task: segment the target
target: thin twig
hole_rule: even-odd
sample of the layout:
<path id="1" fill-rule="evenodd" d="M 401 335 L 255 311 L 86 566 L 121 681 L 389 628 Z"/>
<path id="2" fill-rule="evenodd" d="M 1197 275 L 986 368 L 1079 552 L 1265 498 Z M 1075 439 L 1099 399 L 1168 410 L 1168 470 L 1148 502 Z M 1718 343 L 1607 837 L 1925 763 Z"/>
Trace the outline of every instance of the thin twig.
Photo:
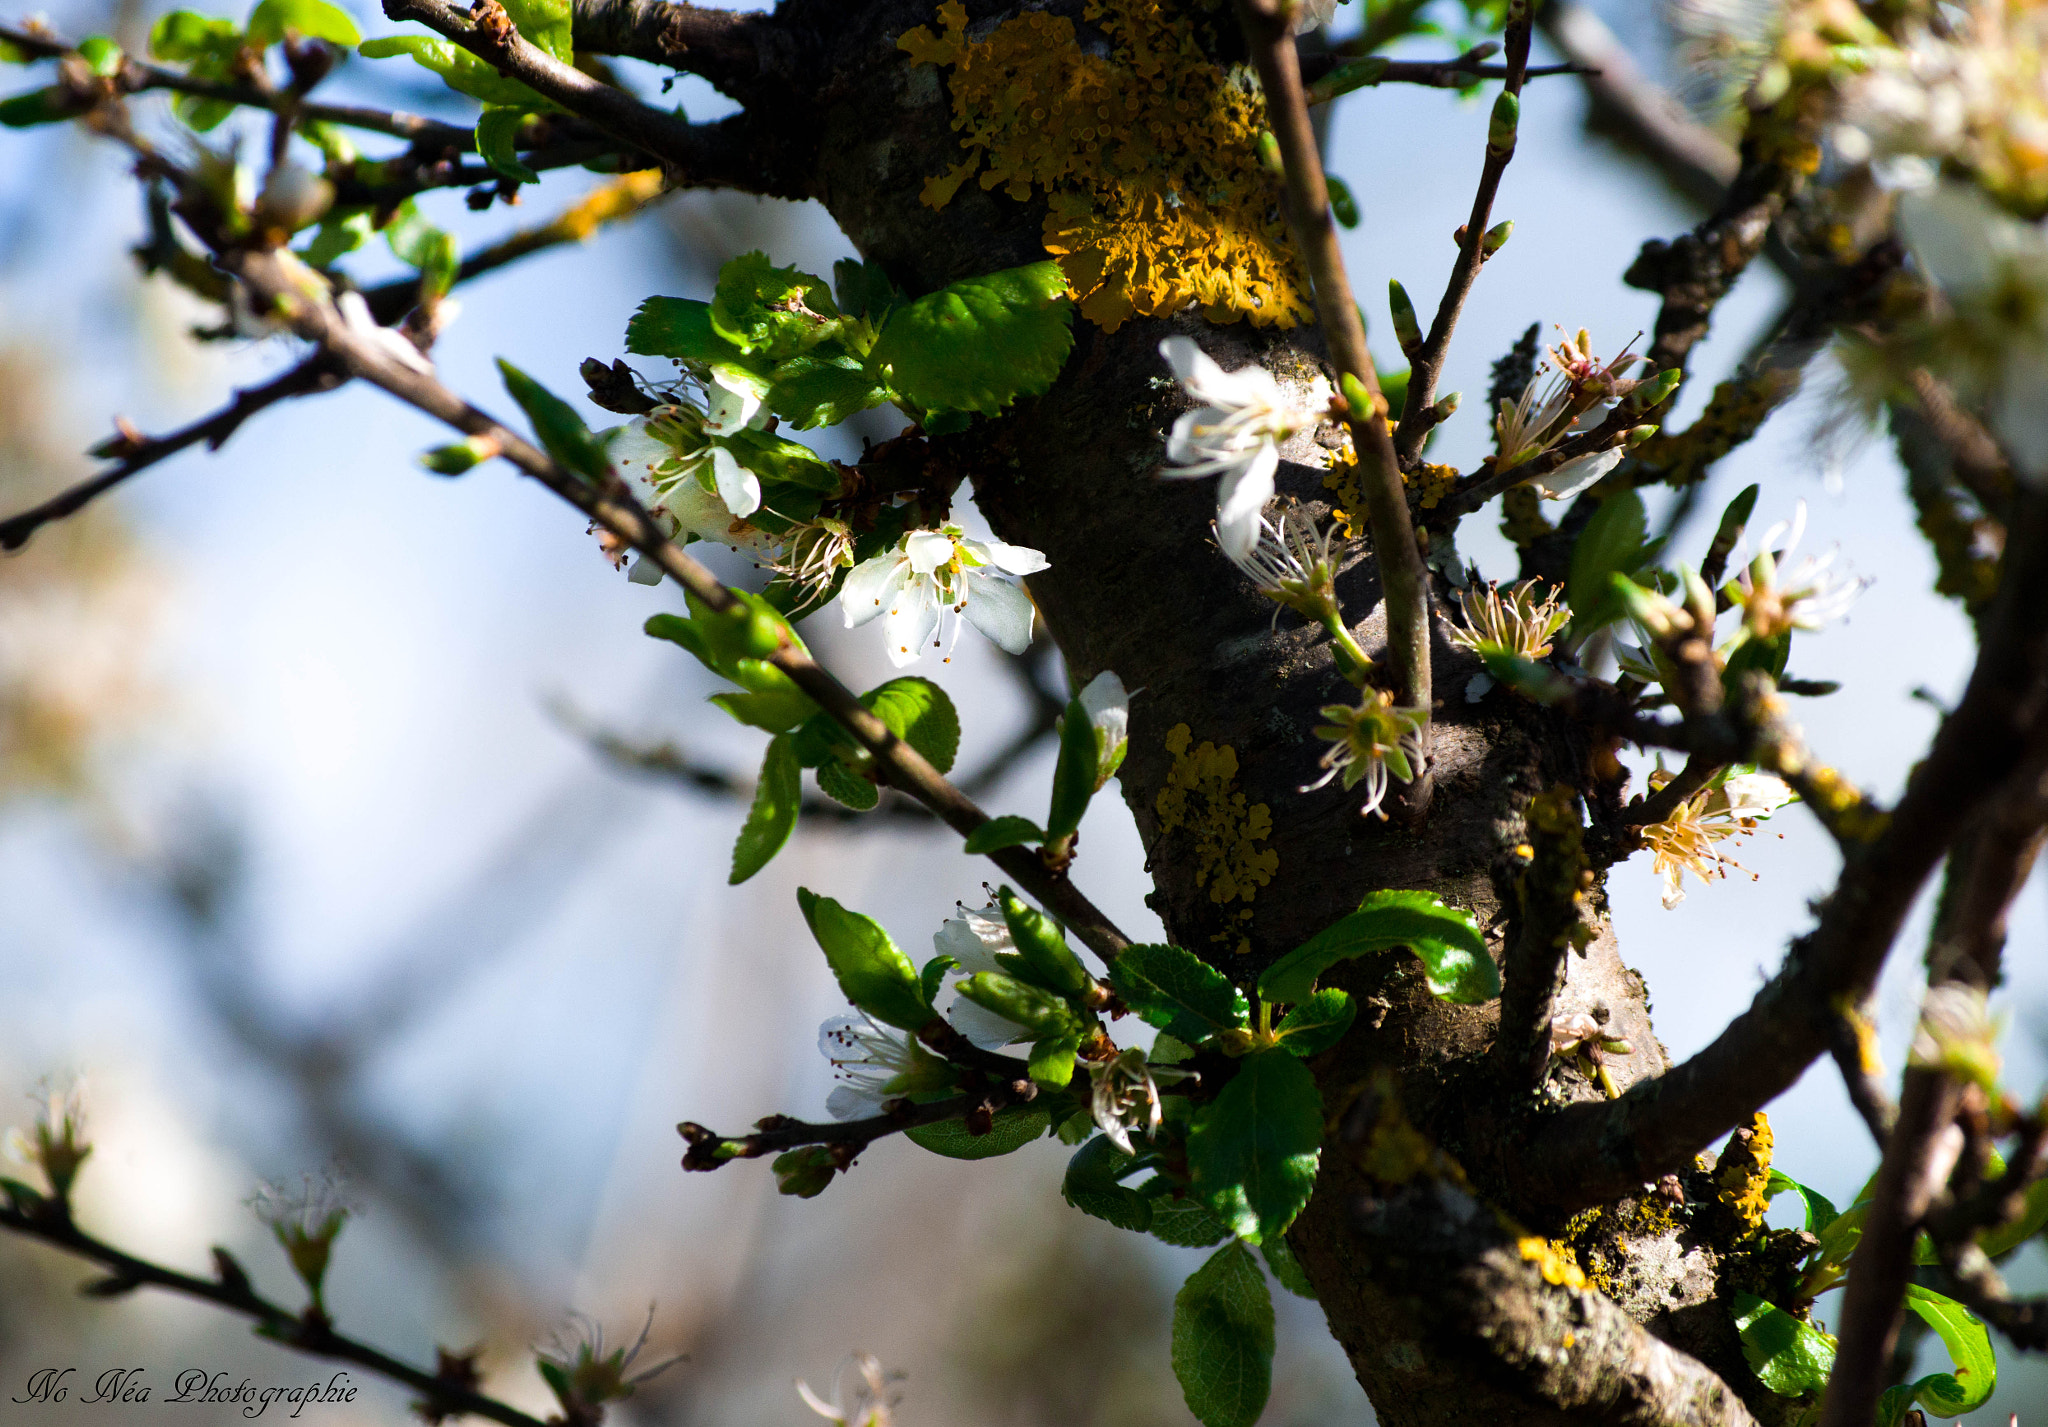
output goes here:
<path id="1" fill-rule="evenodd" d="M 1485 245 L 1493 204 L 1502 177 L 1516 149 L 1513 131 L 1499 144 L 1490 131 L 1481 175 L 1460 243 L 1458 256 L 1430 329 L 1419 351 L 1413 354 L 1404 410 L 1394 437 L 1395 452 L 1404 465 L 1416 460 L 1434 419 L 1431 410 L 1453 332 L 1486 256 Z M 1528 0 L 1512 0 L 1504 37 L 1506 65 L 1503 93 L 1518 100 L 1527 71 L 1531 26 Z"/>
<path id="2" fill-rule="evenodd" d="M 1528 1091 L 1542 1086 L 1551 1058 L 1551 1025 L 1556 997 L 1563 988 L 1584 893 L 1581 880 L 1586 864 L 1576 800 L 1570 788 L 1559 786 L 1534 798 L 1525 813 L 1532 856 L 1516 882 L 1516 904 L 1503 963 L 1500 1025 L 1494 1050 L 1495 1066 L 1510 1091 Z"/>
<path id="3" fill-rule="evenodd" d="M 1290 226 L 1313 283 L 1319 319 L 1333 363 L 1363 386 L 1378 407 L 1385 405 L 1348 278 L 1328 200 L 1328 189 L 1301 83 L 1297 50 L 1282 9 L 1270 0 L 1236 0 L 1239 18 L 1262 80 L 1269 121 L 1281 151 L 1286 177 Z M 1399 703 L 1429 713 L 1432 706 L 1427 575 L 1415 537 L 1405 488 L 1383 411 L 1352 410 L 1348 419 L 1359 461 L 1373 543 L 1386 600 L 1388 641 Z M 1428 805 L 1428 774 L 1420 769 L 1406 801 L 1413 813 Z"/>
<path id="4" fill-rule="evenodd" d="M 68 517 L 105 492 L 172 455 L 202 441 L 212 450 L 218 450 L 249 417 L 282 400 L 335 388 L 342 379 L 334 363 L 323 354 L 316 354 L 264 385 L 237 392 L 228 406 L 171 434 L 132 444 L 118 464 L 33 508 L 0 521 L 0 550 L 19 550 L 41 526 Z"/>
<path id="5" fill-rule="evenodd" d="M 545 1427 L 541 1420 L 474 1389 L 404 1363 L 368 1345 L 338 1333 L 314 1312 L 295 1314 L 256 1293 L 241 1270 L 223 1250 L 214 1250 L 222 1275 L 213 1280 L 196 1277 L 132 1256 L 80 1230 L 60 1206 L 46 1200 L 44 1210 L 33 1215 L 0 1204 L 0 1227 L 107 1267 L 112 1277 L 88 1288 L 99 1297 L 147 1285 L 205 1301 L 255 1320 L 260 1335 L 308 1355 L 354 1364 L 422 1393 L 426 1404 L 448 1415 L 470 1413 L 513 1427 Z"/>

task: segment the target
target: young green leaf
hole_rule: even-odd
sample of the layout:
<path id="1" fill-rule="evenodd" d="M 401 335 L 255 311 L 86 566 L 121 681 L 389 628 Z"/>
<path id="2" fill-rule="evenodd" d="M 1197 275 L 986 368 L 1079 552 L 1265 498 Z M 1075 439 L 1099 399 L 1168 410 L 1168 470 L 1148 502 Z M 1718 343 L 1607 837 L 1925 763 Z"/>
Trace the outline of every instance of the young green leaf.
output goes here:
<path id="1" fill-rule="evenodd" d="M 1127 948 L 1108 968 L 1108 981 L 1128 1006 L 1149 1024 L 1191 1045 L 1198 1045 L 1220 1032 L 1249 1025 L 1249 1008 L 1243 995 L 1224 975 L 1182 948 L 1160 944 L 1143 944 Z"/>
<path id="2" fill-rule="evenodd" d="M 814 1198 L 828 1187 L 837 1169 L 827 1145 L 808 1145 L 785 1153 L 772 1161 L 771 1168 L 776 1180 L 779 1193 L 802 1198 Z"/>
<path id="3" fill-rule="evenodd" d="M 149 38 L 149 52 L 156 59 L 181 63 L 231 56 L 242 44 L 235 23 L 227 19 L 207 17 L 188 10 L 176 10 L 162 16 L 152 27 Z"/>
<path id="4" fill-rule="evenodd" d="M 880 265 L 863 263 L 853 259 L 842 259 L 835 262 L 833 270 L 833 286 L 840 310 L 845 315 L 864 319 L 871 325 L 879 326 L 892 308 L 904 301 L 904 296 L 889 279 Z"/>
<path id="5" fill-rule="evenodd" d="M 1069 1084 L 1074 1074 L 1081 1037 L 1078 1030 L 1070 1030 L 1040 1040 L 1033 1045 L 1028 1060 L 1028 1074 L 1032 1080 L 1049 1089 L 1059 1089 Z"/>
<path id="6" fill-rule="evenodd" d="M 1997 1372 L 1994 1352 L 1984 1324 L 1957 1302 L 1916 1284 L 1907 1284 L 1905 1306 L 1935 1330 L 1950 1353 L 1954 1374 L 1932 1374 L 1914 1384 L 1913 1397 L 1939 1417 L 1954 1417 L 1973 1411 L 1989 1399 L 1996 1387 Z"/>
<path id="7" fill-rule="evenodd" d="M 975 829 L 965 840 L 964 851 L 972 855 L 984 855 L 1011 847 L 1045 842 L 1047 836 L 1037 825 L 1027 818 L 1015 815 L 1007 815 L 990 819 Z"/>
<path id="8" fill-rule="evenodd" d="M 754 251 L 732 258 L 721 267 L 709 315 L 713 330 L 746 354 L 780 361 L 810 350 L 837 333 L 842 321 L 825 281 L 793 268 L 776 268 L 765 253 Z"/>
<path id="9" fill-rule="evenodd" d="M 345 12 L 323 0 L 263 0 L 251 11 L 246 34 L 252 48 L 261 49 L 280 42 L 291 32 L 303 39 L 318 39 L 348 50 L 361 43 L 361 37 L 353 21 Z"/>
<path id="10" fill-rule="evenodd" d="M 1164 1242 L 1177 1247 L 1209 1247 L 1231 1236 L 1228 1226 L 1218 1219 L 1191 1193 L 1183 1193 L 1176 1197 L 1174 1184 L 1163 1177 L 1156 1177 L 1138 1188 L 1137 1192 L 1148 1199 L 1152 1206 L 1150 1233 Z"/>
<path id="11" fill-rule="evenodd" d="M 864 410 L 883 404 L 890 398 L 886 387 L 876 382 L 861 360 L 836 348 L 804 354 L 776 364 L 766 399 L 770 409 L 800 430 L 835 425 Z"/>
<path id="12" fill-rule="evenodd" d="M 1725 565 L 1754 509 L 1760 490 L 1758 485 L 1752 484 L 1737 495 L 1725 509 L 1702 565 L 1703 572 L 1711 572 L 1710 577 L 1717 581 Z"/>
<path id="13" fill-rule="evenodd" d="M 1766 1202 L 1787 1191 L 1798 1193 L 1804 1203 L 1806 1212 L 1805 1230 L 1819 1235 L 1838 1217 L 1839 1212 L 1827 1198 L 1774 1168 L 1770 1171 L 1765 1190 Z"/>
<path id="14" fill-rule="evenodd" d="M 951 770 L 957 751 L 961 728 L 952 700 L 940 686 L 922 677 L 908 676 L 893 679 L 862 696 L 861 701 L 896 735 L 922 755 L 942 774 Z"/>
<path id="15" fill-rule="evenodd" d="M 324 268 L 364 246 L 375 233 L 370 213 L 363 209 L 330 210 L 301 256 L 311 265 Z"/>
<path id="16" fill-rule="evenodd" d="M 848 767 L 836 758 L 830 758 L 818 765 L 816 775 L 820 791 L 843 805 L 858 811 L 870 811 L 879 804 L 879 792 L 877 786 Z"/>
<path id="17" fill-rule="evenodd" d="M 1322 1138 L 1322 1103 L 1313 1077 L 1298 1058 L 1282 1047 L 1247 1055 L 1215 1101 L 1198 1112 L 1189 1136 L 1188 1160 L 1195 1190 L 1240 1236 L 1257 1241 L 1280 1234 L 1307 1202 L 1313 1190 Z"/>
<path id="18" fill-rule="evenodd" d="M 625 348 L 631 354 L 672 358 L 705 366 L 731 364 L 752 367 L 764 381 L 772 374 L 773 364 L 763 359 L 750 358 L 741 348 L 721 335 L 712 327 L 709 303 L 697 300 L 657 296 L 646 299 L 630 320 L 626 331 Z"/>
<path id="19" fill-rule="evenodd" d="M 486 103 L 542 109 L 551 107 L 543 97 L 522 82 L 502 77 L 495 68 L 438 36 L 411 34 L 373 37 L 357 46 L 357 53 L 370 60 L 406 55 L 439 76 L 452 89 Z"/>
<path id="20" fill-rule="evenodd" d="M 798 900 L 806 920 L 823 950 L 844 994 L 853 1005 L 883 1023 L 914 1032 L 936 1014 L 923 995 L 918 972 L 877 921 L 843 907 L 834 900 L 799 887 Z"/>
<path id="21" fill-rule="evenodd" d="M 1480 1004 L 1500 994 L 1497 968 L 1486 949 L 1484 935 L 1469 913 L 1447 905 L 1429 892 L 1398 890 L 1371 892 L 1355 911 L 1279 959 L 1259 978 L 1260 997 L 1278 1004 L 1301 1003 L 1311 996 L 1316 978 L 1330 967 L 1354 956 L 1406 946 L 1423 962 L 1432 993 L 1459 1004 Z"/>
<path id="22" fill-rule="evenodd" d="M 1072 304 L 1059 265 L 1048 261 L 967 279 L 899 307 L 890 314 L 868 358 L 870 369 L 910 404 L 925 411 L 996 414 L 1020 396 L 1038 394 L 1052 386 L 1071 348 Z"/>
<path id="23" fill-rule="evenodd" d="M 564 64 L 574 64 L 574 51 L 572 33 L 571 0 L 504 0 L 506 12 L 522 35 L 543 51 Z"/>
<path id="24" fill-rule="evenodd" d="M 1275 1029 L 1283 1045 L 1295 1055 L 1304 1058 L 1316 1055 L 1336 1044 L 1348 1030 L 1356 1017 L 1356 1007 L 1348 993 L 1338 988 L 1327 988 L 1318 991 L 1289 1012 Z"/>
<path id="25" fill-rule="evenodd" d="M 1153 1226 L 1154 1204 L 1143 1195 L 1118 1182 L 1140 1166 L 1137 1157 L 1126 1155 L 1103 1135 L 1088 1140 L 1070 1160 L 1062 1184 L 1062 1196 L 1075 1208 L 1125 1229 L 1144 1233 Z"/>
<path id="26" fill-rule="evenodd" d="M 1077 995 L 1087 989 L 1091 978 L 1068 945 L 1061 926 L 1048 915 L 1024 903 L 1005 885 L 996 896 L 1016 950 L 1015 970 L 1026 979 L 1061 996 Z"/>
<path id="27" fill-rule="evenodd" d="M 0 100 L 0 127 L 23 128 L 64 121 L 76 116 L 80 109 L 62 85 L 27 92 Z"/>
<path id="28" fill-rule="evenodd" d="M 1778 1395 L 1795 1397 L 1823 1389 L 1834 1365 L 1835 1347 L 1811 1326 L 1754 1294 L 1739 1291 L 1734 1297 L 1734 1315 L 1745 1358 L 1763 1385 Z"/>
<path id="29" fill-rule="evenodd" d="M 964 1160 L 977 1160 L 1010 1154 L 1046 1134 L 1050 1121 L 1049 1112 L 1038 1105 L 1010 1106 L 998 1112 L 989 1131 L 979 1136 L 971 1134 L 963 1120 L 955 1119 L 905 1130 L 905 1137 L 926 1150 L 945 1157 Z"/>
<path id="30" fill-rule="evenodd" d="M 541 444 L 560 464 L 594 482 L 602 482 L 611 470 L 611 463 L 602 443 L 595 438 L 572 407 L 501 357 L 497 363 L 508 391 L 526 413 Z"/>
<path id="31" fill-rule="evenodd" d="M 787 736 L 778 736 L 770 740 L 750 810 L 734 847 L 729 883 L 735 885 L 745 882 L 767 864 L 784 845 L 795 828 L 801 799 L 800 770 Z"/>
<path id="32" fill-rule="evenodd" d="M 959 994 L 988 1010 L 1023 1027 L 1038 1039 L 1078 1031 L 1078 1020 L 1063 998 L 1004 973 L 983 971 L 965 978 L 957 985 Z"/>
<path id="33" fill-rule="evenodd" d="M 1049 840 L 1057 840 L 1075 833 L 1096 790 L 1099 753 L 1095 727 L 1077 697 L 1069 702 L 1062 722 L 1058 758 L 1054 772 L 1047 830 Z"/>
<path id="34" fill-rule="evenodd" d="M 1188 1408 L 1205 1427 L 1253 1427 L 1270 1396 L 1272 1360 L 1275 1344 L 1275 1318 L 1266 1282 L 1243 1244 L 1230 1244 L 1219 1250 L 1186 1281 L 1175 1300 L 1171 1360 Z"/>
<path id="35" fill-rule="evenodd" d="M 516 142 L 517 136 L 527 117 L 527 110 L 487 104 L 478 118 L 476 129 L 476 150 L 491 168 L 502 176 L 526 183 L 538 182 L 538 174 L 518 157 Z"/>
<path id="36" fill-rule="evenodd" d="M 1574 615 L 1572 633 L 1576 640 L 1622 616 L 1623 608 L 1610 586 L 1613 574 L 1631 575 L 1644 563 L 1647 522 L 1642 499 L 1631 489 L 1604 499 L 1574 545 L 1567 577 L 1567 601 Z"/>
<path id="37" fill-rule="evenodd" d="M 1261 1241 L 1260 1251 L 1273 1275 L 1283 1288 L 1300 1297 L 1314 1301 L 1317 1294 L 1284 1237 L 1276 1235 Z"/>

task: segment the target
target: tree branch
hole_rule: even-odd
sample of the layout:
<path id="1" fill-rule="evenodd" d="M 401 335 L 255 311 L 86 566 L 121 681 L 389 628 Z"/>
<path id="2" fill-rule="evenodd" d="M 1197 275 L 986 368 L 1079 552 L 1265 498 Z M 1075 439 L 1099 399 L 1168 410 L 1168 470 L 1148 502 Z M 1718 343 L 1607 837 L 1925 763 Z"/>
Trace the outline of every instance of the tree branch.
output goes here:
<path id="1" fill-rule="evenodd" d="M 578 51 L 625 56 L 699 75 L 743 105 L 787 99 L 799 68 L 796 44 L 772 14 L 736 12 L 662 0 L 575 0 L 573 14 L 575 44 Z"/>
<path id="2" fill-rule="evenodd" d="M 471 1414 L 514 1427 L 545 1427 L 541 1420 L 450 1378 L 416 1368 L 334 1330 L 313 1310 L 297 1315 L 256 1293 L 238 1264 L 222 1248 L 213 1250 L 220 1276 L 212 1281 L 172 1270 L 121 1251 L 80 1230 L 60 1204 L 45 1199 L 41 1211 L 33 1214 L 0 1205 L 0 1227 L 107 1267 L 112 1277 L 86 1287 L 95 1296 L 112 1296 L 148 1285 L 211 1303 L 254 1320 L 260 1335 L 311 1356 L 352 1363 L 422 1393 L 424 1406 L 447 1415 Z"/>
<path id="3" fill-rule="evenodd" d="M 1237 0 L 1238 15 L 1263 83 L 1268 114 L 1285 166 L 1290 226 L 1313 283 L 1319 319 L 1333 363 L 1370 393 L 1377 407 L 1384 404 L 1329 208 L 1327 184 L 1302 88 L 1297 51 L 1282 10 L 1270 0 Z M 1394 670 L 1397 702 L 1428 714 L 1432 706 L 1427 575 L 1415 537 L 1398 461 L 1383 411 L 1352 410 L 1349 417 L 1387 609 L 1388 646 Z M 1405 800 L 1412 812 L 1427 807 L 1427 772 L 1422 769 Z"/>
<path id="4" fill-rule="evenodd" d="M 2048 562 L 2048 493 L 2028 492 L 2022 506 L 1980 655 L 1963 699 L 1946 719 L 1897 806 L 1867 840 L 1846 845 L 1844 870 L 1814 929 L 1795 942 L 1780 971 L 1711 1045 L 1661 1078 L 1640 1083 L 1613 1103 L 1569 1107 L 1537 1122 L 1521 1161 L 1520 1187 L 1535 1201 L 1566 1210 L 1603 1202 L 1684 1166 L 1696 1152 L 1786 1089 L 1833 1040 L 1837 1005 L 1859 1004 L 1867 997 L 1919 889 L 1955 838 L 2015 771 L 2048 748 L 2043 680 L 2048 668 Z"/>
<path id="5" fill-rule="evenodd" d="M 1493 1054 L 1497 1071 L 1512 1091 L 1530 1091 L 1542 1086 L 1551 1059 L 1551 1024 L 1556 996 L 1563 988 L 1586 888 L 1581 882 L 1586 864 L 1575 793 L 1562 785 L 1534 798 L 1526 813 L 1532 856 L 1516 883 L 1517 904 L 1503 966 L 1500 1023 Z"/>
<path id="6" fill-rule="evenodd" d="M 68 517 L 105 492 L 176 453 L 203 441 L 210 450 L 218 450 L 249 417 L 285 399 L 334 389 L 344 380 L 335 362 L 318 353 L 262 386 L 237 391 L 228 406 L 167 436 L 137 440 L 124 434 L 113 443 L 123 456 L 116 465 L 33 508 L 0 521 L 0 550 L 12 551 L 21 548 L 41 526 Z"/>

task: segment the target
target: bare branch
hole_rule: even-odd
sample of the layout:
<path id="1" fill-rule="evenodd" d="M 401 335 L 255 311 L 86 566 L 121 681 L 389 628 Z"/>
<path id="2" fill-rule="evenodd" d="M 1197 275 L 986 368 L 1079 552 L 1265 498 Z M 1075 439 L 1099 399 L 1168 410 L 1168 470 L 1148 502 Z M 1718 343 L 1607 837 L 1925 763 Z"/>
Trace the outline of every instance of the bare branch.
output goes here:
<path id="1" fill-rule="evenodd" d="M 1494 1049 L 1495 1067 L 1513 1091 L 1528 1091 L 1542 1085 L 1551 1057 L 1551 1025 L 1555 1000 L 1565 983 L 1566 969 L 1588 884 L 1582 834 L 1573 790 L 1562 785 L 1534 798 L 1526 813 L 1532 855 L 1516 882 L 1516 906 L 1503 965 L 1500 1026 Z"/>
<path id="2" fill-rule="evenodd" d="M 624 56 L 699 75 L 744 105 L 777 98 L 786 100 L 800 60 L 795 41 L 772 14 L 736 12 L 662 0 L 575 0 L 573 16 L 577 50 Z"/>
<path id="3" fill-rule="evenodd" d="M 137 440 L 125 435 L 115 439 L 123 457 L 115 466 L 33 508 L 0 521 L 0 550 L 18 550 L 45 524 L 68 517 L 105 492 L 172 455 L 203 441 L 210 450 L 218 450 L 249 417 L 285 399 L 334 389 L 343 379 L 335 363 L 318 353 L 262 386 L 238 391 L 226 407 L 167 436 Z"/>

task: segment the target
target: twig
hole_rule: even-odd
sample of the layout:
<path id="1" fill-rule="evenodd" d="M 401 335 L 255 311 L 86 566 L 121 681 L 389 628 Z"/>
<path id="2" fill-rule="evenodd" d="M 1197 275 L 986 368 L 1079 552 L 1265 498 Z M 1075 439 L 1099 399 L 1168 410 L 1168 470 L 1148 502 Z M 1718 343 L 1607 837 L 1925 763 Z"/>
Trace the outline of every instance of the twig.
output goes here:
<path id="1" fill-rule="evenodd" d="M 497 452 L 645 556 L 720 615 L 741 607 L 737 597 L 704 567 L 666 537 L 620 481 L 596 489 L 536 447 L 454 393 L 429 372 L 402 361 L 346 324 L 324 290 L 313 288 L 276 253 L 232 249 L 221 256 L 222 264 L 247 284 L 263 309 L 275 312 L 303 337 L 330 352 L 346 369 L 465 434 L 487 440 Z M 861 703 L 852 692 L 792 644 L 783 641 L 768 657 L 869 752 L 889 784 L 917 798 L 963 836 L 986 822 L 988 816 Z M 1054 873 L 1032 852 L 1013 847 L 990 855 L 991 860 L 1107 961 L 1131 943 L 1063 874 Z"/>
<path id="2" fill-rule="evenodd" d="M 1935 1070 L 1908 1070 L 1897 1124 L 1880 1167 L 1861 1235 L 1848 1267 L 1848 1280 L 1838 1324 L 1836 1358 L 1823 1403 L 1820 1427 L 1864 1427 L 1875 1415 L 1912 1268 L 1914 1237 L 1956 1159 L 1961 1137 L 1950 1132 L 1963 1093 L 1959 1083 Z"/>
<path id="3" fill-rule="evenodd" d="M 792 84 L 802 54 L 778 17 L 764 13 L 742 13 L 664 0 L 574 0 L 573 13 L 575 48 L 580 52 L 621 55 L 699 75 L 744 105 L 763 100 L 783 100 L 802 87 Z"/>
<path id="4" fill-rule="evenodd" d="M 1483 63 L 1479 57 L 1487 51 L 1475 49 L 1449 61 L 1399 61 L 1375 57 L 1362 61 L 1348 61 L 1335 54 L 1302 56 L 1302 71 L 1309 103 L 1314 106 L 1358 89 L 1396 83 L 1441 88 L 1465 88 L 1481 80 L 1507 78 L 1508 66 Z M 1570 74 L 1589 75 L 1597 72 L 1580 63 L 1569 62 L 1526 68 L 1524 77 L 1530 79 Z M 1324 90 L 1335 86 L 1323 83 L 1334 79 L 1339 86 L 1336 94 L 1324 94 Z M 1342 74 L 1347 68 L 1353 71 L 1351 77 Z"/>
<path id="5" fill-rule="evenodd" d="M 2038 615 L 2048 604 L 2048 494 L 2029 492 L 2021 502 L 2001 584 L 1969 685 L 1913 774 L 1899 803 L 1874 836 L 1845 846 L 1845 867 L 1813 930 L 1795 942 L 1780 971 L 1712 1044 L 1662 1077 L 1640 1084 L 1612 1103 L 1568 1107 L 1540 1122 L 1517 1164 L 1521 1182 L 1532 1197 L 1564 1211 L 1604 1201 L 1687 1165 L 1693 1155 L 1787 1088 L 1832 1041 L 1835 1005 L 1858 1004 L 1868 995 L 1918 891 L 1955 838 L 2015 772 L 2048 752 L 2048 627 Z"/>
<path id="6" fill-rule="evenodd" d="M 849 1161 L 874 1141 L 908 1129 L 964 1117 L 978 1107 L 990 1104 L 990 1096 L 975 1093 L 919 1104 L 903 1099 L 892 1100 L 883 1114 L 858 1120 L 823 1123 L 806 1122 L 778 1114 L 764 1118 L 752 1134 L 727 1137 L 689 1120 L 678 1124 L 677 1130 L 689 1146 L 682 1163 L 685 1171 L 711 1171 L 734 1159 L 755 1158 L 810 1144 L 831 1145 Z"/>
<path id="7" fill-rule="evenodd" d="M 1725 764 L 1709 759 L 1695 756 L 1661 788 L 1634 802 L 1624 809 L 1624 825 L 1632 827 L 1649 826 L 1665 819 L 1684 802 L 1702 789 Z"/>
<path id="8" fill-rule="evenodd" d="M 234 399 L 223 409 L 171 434 L 131 444 L 118 464 L 33 508 L 0 521 L 0 550 L 19 550 L 41 526 L 68 517 L 100 495 L 181 450 L 203 441 L 210 450 L 218 450 L 246 419 L 281 400 L 335 388 L 343 380 L 335 364 L 323 354 L 317 354 L 264 385 L 236 392 Z"/>
<path id="9" fill-rule="evenodd" d="M 1515 134 L 1512 126 L 1502 142 L 1491 124 L 1482 171 L 1460 242 L 1458 256 L 1429 331 L 1420 350 L 1411 354 L 1411 367 L 1404 410 L 1394 437 L 1396 453 L 1405 466 L 1418 458 L 1425 437 L 1435 422 L 1431 409 L 1436 400 L 1436 389 L 1456 324 L 1487 255 L 1485 247 L 1493 203 L 1501 178 L 1515 151 Z M 1506 64 L 1502 94 L 1518 103 L 1527 68 L 1531 29 L 1528 0 L 1513 0 L 1504 36 Z"/>
<path id="10" fill-rule="evenodd" d="M 0 1227 L 48 1244 L 106 1267 L 112 1278 L 87 1286 L 95 1296 L 108 1296 L 148 1285 L 205 1301 L 255 1320 L 260 1335 L 311 1356 L 349 1362 L 422 1393 L 426 1404 L 448 1415 L 469 1413 L 514 1427 L 545 1427 L 541 1420 L 463 1384 L 414 1367 L 332 1329 L 315 1311 L 297 1315 L 256 1293 L 235 1261 L 221 1249 L 214 1250 L 221 1277 L 208 1281 L 130 1255 L 81 1231 L 59 1205 L 47 1200 L 43 1211 L 33 1215 L 0 1205 Z"/>
<path id="11" fill-rule="evenodd" d="M 1262 80 L 1268 114 L 1285 168 L 1290 226 L 1312 279 L 1320 322 L 1334 365 L 1362 385 L 1378 407 L 1384 404 L 1329 209 L 1327 185 L 1301 83 L 1297 51 L 1281 8 L 1271 0 L 1236 0 L 1239 18 Z M 1399 703 L 1428 713 L 1432 706 L 1427 575 L 1415 537 L 1400 469 L 1383 411 L 1351 410 L 1348 419 L 1359 462 L 1372 536 L 1386 600 L 1388 641 Z M 1427 770 L 1420 770 L 1406 801 L 1412 813 L 1427 808 Z"/>
<path id="12" fill-rule="evenodd" d="M 1561 785 L 1534 798 L 1526 812 L 1532 856 L 1516 883 L 1517 906 L 1503 963 L 1500 1026 L 1494 1049 L 1495 1067 L 1511 1091 L 1529 1091 L 1542 1086 L 1551 1056 L 1551 1024 L 1556 996 L 1563 989 L 1586 886 L 1581 883 L 1586 864 L 1575 794 Z"/>
<path id="13" fill-rule="evenodd" d="M 1896 1126 L 1899 1112 L 1881 1078 L 1882 1068 L 1877 1059 L 1876 1032 L 1864 1008 L 1849 1007 L 1839 1015 L 1829 1049 L 1843 1079 L 1849 1098 L 1871 1133 L 1881 1155 Z"/>

